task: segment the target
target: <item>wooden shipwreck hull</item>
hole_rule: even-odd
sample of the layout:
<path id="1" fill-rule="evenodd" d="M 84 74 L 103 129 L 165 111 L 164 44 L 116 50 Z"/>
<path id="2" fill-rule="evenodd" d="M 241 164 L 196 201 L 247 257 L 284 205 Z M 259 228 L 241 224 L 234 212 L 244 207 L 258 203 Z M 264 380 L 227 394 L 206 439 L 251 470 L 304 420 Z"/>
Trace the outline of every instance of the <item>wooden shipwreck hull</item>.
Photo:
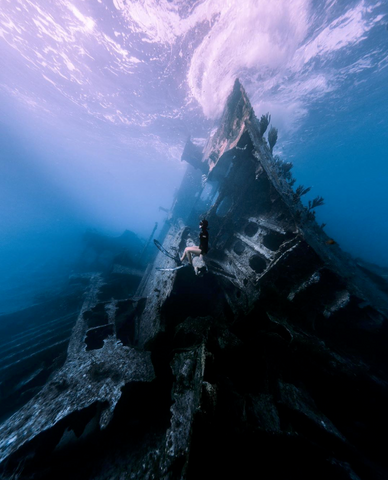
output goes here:
<path id="1" fill-rule="evenodd" d="M 96 364 L 88 398 L 78 380 L 62 386 L 71 409 L 67 418 L 62 407 L 57 422 L 51 409 L 41 429 L 19 441 L 26 427 L 22 417 L 32 414 L 34 399 L 2 426 L 3 478 L 46 478 L 56 478 L 64 471 L 74 479 L 143 479 L 252 478 L 384 479 L 388 474 L 386 453 L 381 441 L 387 429 L 387 337 L 388 287 L 383 279 L 362 268 L 327 237 L 293 190 L 285 168 L 272 154 L 242 85 L 236 80 L 218 129 L 202 150 L 189 141 L 182 158 L 190 164 L 161 239 L 166 250 L 181 255 L 186 246 L 197 243 L 199 218 L 208 218 L 211 249 L 204 259 L 208 272 L 198 277 L 190 267 L 174 271 L 157 270 L 175 266 L 174 260 L 160 252 L 146 272 L 133 299 L 112 298 L 103 308 L 108 308 L 111 330 L 92 356 L 86 356 L 79 343 L 87 339 L 87 330 L 73 332 L 78 337 L 76 353 L 69 351 L 72 375 L 82 375 Z M 93 318 L 99 308 L 97 300 L 82 312 L 83 319 Z M 124 368 L 120 376 L 115 359 L 120 359 Z M 79 391 L 80 405 L 70 394 Z M 94 424 L 94 434 L 87 436 L 86 432 Z M 69 362 L 62 372 L 69 374 Z"/>

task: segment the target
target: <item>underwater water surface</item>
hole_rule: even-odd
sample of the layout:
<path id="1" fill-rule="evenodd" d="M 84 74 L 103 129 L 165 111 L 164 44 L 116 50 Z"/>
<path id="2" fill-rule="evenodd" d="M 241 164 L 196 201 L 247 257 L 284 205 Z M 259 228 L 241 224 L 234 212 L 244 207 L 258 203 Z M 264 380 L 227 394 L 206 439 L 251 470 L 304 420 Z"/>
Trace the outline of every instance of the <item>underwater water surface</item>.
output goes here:
<path id="1" fill-rule="evenodd" d="M 80 239 L 87 227 L 118 237 L 127 228 L 147 240 L 156 222 L 162 226 L 186 167 L 180 159 L 187 137 L 203 143 L 219 118 L 235 78 L 239 78 L 247 92 L 257 116 L 270 112 L 272 125 L 279 129 L 279 138 L 273 153 L 292 163 L 296 185 L 313 186 L 304 202 L 321 195 L 326 203 L 317 209 L 318 222 L 327 224 L 326 231 L 346 252 L 387 268 L 388 142 L 388 6 L 386 1 L 240 0 L 89 0 L 0 0 L 0 282 L 1 312 L 17 309 L 31 301 L 41 285 L 61 283 L 71 272 L 71 264 L 81 251 Z"/>

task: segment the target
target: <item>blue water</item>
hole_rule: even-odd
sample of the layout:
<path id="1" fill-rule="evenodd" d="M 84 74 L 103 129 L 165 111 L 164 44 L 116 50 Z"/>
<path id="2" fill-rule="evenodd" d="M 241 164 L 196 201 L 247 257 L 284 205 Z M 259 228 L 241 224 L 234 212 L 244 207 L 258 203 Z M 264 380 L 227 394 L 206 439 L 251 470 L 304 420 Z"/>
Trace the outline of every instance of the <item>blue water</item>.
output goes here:
<path id="1" fill-rule="evenodd" d="M 186 167 L 179 159 L 187 136 L 204 141 L 219 116 L 236 77 L 240 77 L 258 117 L 270 111 L 273 125 L 279 129 L 279 139 L 273 153 L 294 164 L 293 174 L 299 184 L 313 187 L 304 201 L 323 195 L 326 204 L 317 209 L 317 219 L 346 252 L 382 266 L 388 266 L 386 247 L 388 239 L 387 204 L 388 152 L 388 6 L 386 1 L 234 0 L 160 0 L 98 0 L 91 2 L 76 0 L 54 2 L 2 0 L 0 11 L 0 298 L 0 312 L 15 309 L 31 301 L 38 282 L 61 281 L 69 274 L 83 232 L 88 226 L 110 235 L 119 235 L 128 228 L 146 240 L 157 222 L 161 225 L 167 216 L 159 207 L 169 208 Z"/>

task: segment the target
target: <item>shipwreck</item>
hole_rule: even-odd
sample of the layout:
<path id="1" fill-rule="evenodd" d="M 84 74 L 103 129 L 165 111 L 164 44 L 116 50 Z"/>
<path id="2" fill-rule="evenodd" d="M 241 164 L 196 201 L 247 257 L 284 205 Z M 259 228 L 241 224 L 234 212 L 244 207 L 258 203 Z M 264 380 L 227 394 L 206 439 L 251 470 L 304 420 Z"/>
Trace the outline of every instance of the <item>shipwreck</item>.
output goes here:
<path id="1" fill-rule="evenodd" d="M 210 250 L 204 259 L 208 273 L 198 277 L 190 267 L 168 272 L 157 269 L 174 265 L 174 261 L 160 252 L 143 272 L 132 295 L 121 288 L 111 288 L 107 297 L 107 280 L 100 272 L 90 275 L 84 300 L 68 345 L 66 360 L 54 371 L 39 392 L 0 425 L 0 465 L 2 478 L 39 479 L 184 479 L 237 477 L 370 480 L 387 478 L 388 470 L 384 439 L 388 421 L 385 411 L 388 397 L 387 346 L 388 285 L 384 279 L 360 266 L 324 233 L 324 229 L 316 223 L 313 209 L 301 204 L 301 189 L 294 191 L 288 166 L 275 157 L 241 83 L 237 80 L 227 101 L 219 127 L 202 149 L 189 140 L 181 157 L 189 166 L 159 239 L 167 251 L 178 254 L 197 241 L 199 218 L 206 216 L 210 229 Z"/>

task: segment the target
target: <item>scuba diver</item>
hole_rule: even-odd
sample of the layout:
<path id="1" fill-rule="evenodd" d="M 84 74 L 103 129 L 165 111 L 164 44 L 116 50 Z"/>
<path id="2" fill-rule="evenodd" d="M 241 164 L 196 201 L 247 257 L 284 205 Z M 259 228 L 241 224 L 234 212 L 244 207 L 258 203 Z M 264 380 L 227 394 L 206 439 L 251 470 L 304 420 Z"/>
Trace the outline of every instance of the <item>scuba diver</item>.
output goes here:
<path id="1" fill-rule="evenodd" d="M 201 230 L 199 237 L 200 243 L 199 241 L 199 246 L 186 247 L 182 256 L 179 261 L 182 262 L 186 256 L 191 266 L 192 264 L 192 255 L 199 256 L 203 259 L 203 255 L 206 255 L 208 251 L 208 246 L 209 234 L 207 229 L 208 227 L 208 222 L 205 218 L 200 222 L 199 226 Z"/>

